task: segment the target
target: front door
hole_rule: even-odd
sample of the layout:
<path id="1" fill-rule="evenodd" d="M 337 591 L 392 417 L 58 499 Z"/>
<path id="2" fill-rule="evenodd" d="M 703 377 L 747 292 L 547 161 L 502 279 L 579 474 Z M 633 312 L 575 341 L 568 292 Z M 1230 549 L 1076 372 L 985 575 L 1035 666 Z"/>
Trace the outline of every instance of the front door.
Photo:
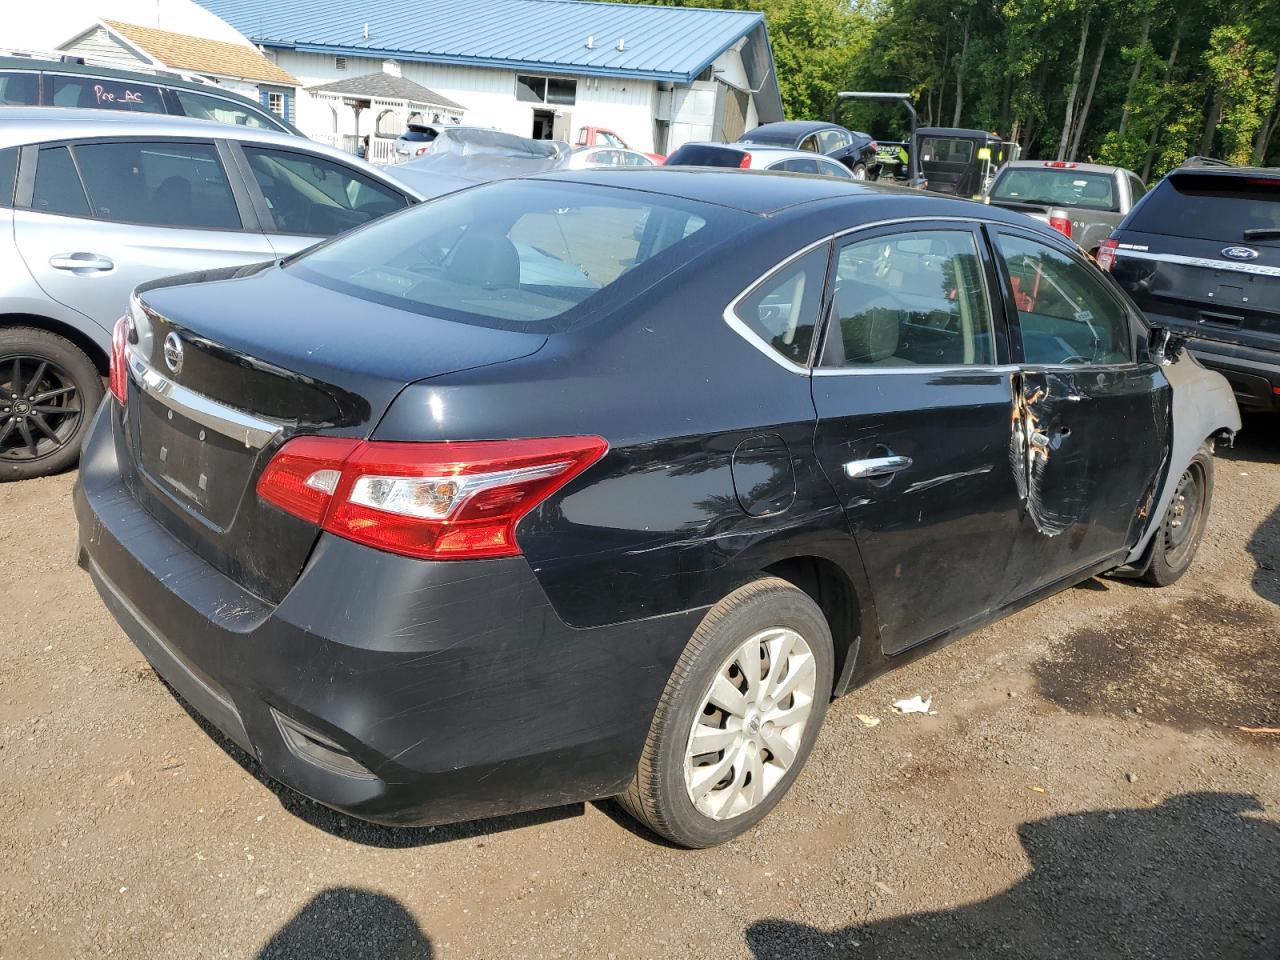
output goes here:
<path id="1" fill-rule="evenodd" d="M 1015 369 L 1008 365 L 1003 312 L 994 269 L 979 231 L 957 223 L 921 223 L 855 234 L 840 245 L 833 265 L 835 296 L 818 366 L 812 381 L 817 420 L 815 444 L 819 460 L 837 493 L 861 553 L 876 600 L 883 651 L 892 654 L 983 617 L 1005 592 L 1006 560 L 1020 529 L 1022 507 L 1012 458 Z"/>
<path id="2" fill-rule="evenodd" d="M 1170 438 L 1170 388 L 1160 368 L 1137 354 L 1136 317 L 1097 271 L 1065 248 L 1011 228 L 992 229 L 992 238 L 1006 286 L 1014 348 L 1021 347 L 1015 420 L 1019 449 L 1017 464 L 1026 504 L 1022 528 L 1012 553 L 1006 602 L 1071 577 L 1127 553 L 1143 527 L 1165 464 Z"/>
<path id="3" fill-rule="evenodd" d="M 49 297 L 88 316 L 108 331 L 126 309 L 130 293 L 138 284 L 171 275 L 272 259 L 273 251 L 262 233 L 242 227 L 241 213 L 216 146 L 211 143 L 123 140 L 51 145 L 23 153 L 23 165 L 35 159 L 35 172 L 28 188 L 20 188 L 14 222 L 16 244 L 29 270 Z"/>

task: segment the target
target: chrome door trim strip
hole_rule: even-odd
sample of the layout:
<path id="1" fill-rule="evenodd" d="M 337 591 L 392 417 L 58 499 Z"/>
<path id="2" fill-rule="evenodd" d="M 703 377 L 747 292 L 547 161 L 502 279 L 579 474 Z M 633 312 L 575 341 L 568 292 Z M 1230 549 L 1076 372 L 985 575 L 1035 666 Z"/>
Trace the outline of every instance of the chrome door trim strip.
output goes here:
<path id="1" fill-rule="evenodd" d="M 1158 254 L 1121 248 L 1116 248 L 1115 255 L 1119 257 L 1156 262 L 1170 263 L 1270 277 L 1280 277 L 1280 267 L 1254 264 L 1173 254 Z"/>
<path id="2" fill-rule="evenodd" d="M 284 427 L 280 424 L 254 416 L 213 400 L 173 381 L 148 364 L 129 348 L 126 353 L 129 372 L 142 391 L 154 398 L 169 409 L 205 427 L 254 449 L 261 449 L 281 434 Z"/>

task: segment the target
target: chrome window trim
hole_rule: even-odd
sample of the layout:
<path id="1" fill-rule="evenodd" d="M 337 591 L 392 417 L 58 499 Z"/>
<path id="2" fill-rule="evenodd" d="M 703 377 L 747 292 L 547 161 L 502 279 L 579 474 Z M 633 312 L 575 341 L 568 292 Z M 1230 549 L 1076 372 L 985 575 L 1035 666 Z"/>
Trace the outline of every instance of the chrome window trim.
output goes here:
<path id="1" fill-rule="evenodd" d="M 1157 254 L 1129 249 L 1117 248 L 1115 252 L 1116 256 L 1133 259 L 1193 266 L 1210 269 L 1217 269 L 1260 276 L 1280 277 L 1280 267 L 1174 254 Z"/>
<path id="2" fill-rule="evenodd" d="M 282 433 L 283 425 L 244 412 L 213 400 L 175 382 L 162 374 L 140 357 L 131 348 L 126 353 L 129 372 L 141 390 L 171 410 L 205 427 L 244 444 L 248 448 L 261 449 Z"/>
<path id="3" fill-rule="evenodd" d="M 878 373 L 897 372 L 936 372 L 956 369 L 1001 371 L 1002 367 L 985 367 L 969 366 L 951 367 L 881 368 L 858 370 L 847 368 L 819 368 L 813 365 L 814 349 L 810 351 L 809 363 L 803 366 L 796 364 L 782 356 L 745 324 L 735 311 L 741 301 L 772 275 L 819 246 L 832 243 L 859 232 L 908 223 L 946 223 L 1007 225 L 1004 221 L 982 217 L 916 216 L 890 219 L 866 223 L 827 235 L 794 252 L 765 271 L 748 285 L 743 291 L 733 298 L 723 312 L 723 318 L 728 326 L 772 360 L 790 372 L 802 375 L 816 374 L 823 375 L 874 372 Z"/>

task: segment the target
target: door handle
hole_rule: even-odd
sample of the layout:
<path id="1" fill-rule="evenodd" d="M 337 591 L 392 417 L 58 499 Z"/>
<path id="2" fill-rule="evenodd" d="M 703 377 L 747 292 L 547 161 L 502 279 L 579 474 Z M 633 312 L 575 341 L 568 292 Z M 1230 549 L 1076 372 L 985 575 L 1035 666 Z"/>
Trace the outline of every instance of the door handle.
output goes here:
<path id="1" fill-rule="evenodd" d="M 73 252 L 54 255 L 49 258 L 49 265 L 56 269 L 67 270 L 79 273 L 105 272 L 114 269 L 114 263 L 110 258 L 92 253 Z"/>
<path id="2" fill-rule="evenodd" d="M 850 461 L 844 464 L 845 473 L 850 478 L 872 478 L 888 476 L 911 466 L 913 462 L 911 458 L 904 456 L 892 455 L 882 457 Z"/>

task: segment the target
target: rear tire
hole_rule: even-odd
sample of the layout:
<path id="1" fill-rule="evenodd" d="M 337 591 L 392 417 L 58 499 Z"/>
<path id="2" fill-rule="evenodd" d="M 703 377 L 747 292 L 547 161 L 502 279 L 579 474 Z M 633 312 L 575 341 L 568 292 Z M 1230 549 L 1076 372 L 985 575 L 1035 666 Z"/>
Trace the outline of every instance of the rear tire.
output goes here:
<path id="1" fill-rule="evenodd" d="M 101 376 L 92 361 L 79 347 L 62 337 L 41 329 L 25 327 L 0 328 L 0 482 L 26 479 L 56 473 L 72 466 L 78 461 L 81 443 L 104 392 Z"/>
<path id="2" fill-rule="evenodd" d="M 702 848 L 726 842 L 754 826 L 776 806 L 798 776 L 813 746 L 830 700 L 834 658 L 830 629 L 819 607 L 807 594 L 783 580 L 765 576 L 734 591 L 708 612 L 684 650 L 661 697 L 633 782 L 619 802 L 634 818 L 658 834 L 683 847 Z"/>
<path id="3" fill-rule="evenodd" d="M 862 181 L 867 179 L 867 166 L 860 162 L 855 164 L 851 169 L 851 172 L 854 179 Z"/>
<path id="4" fill-rule="evenodd" d="M 1179 480 L 1174 496 L 1153 536 L 1151 561 L 1143 577 L 1145 581 L 1156 586 L 1168 586 L 1177 580 L 1189 569 L 1203 535 L 1211 506 L 1214 476 L 1213 449 L 1207 442 L 1197 452 Z"/>

